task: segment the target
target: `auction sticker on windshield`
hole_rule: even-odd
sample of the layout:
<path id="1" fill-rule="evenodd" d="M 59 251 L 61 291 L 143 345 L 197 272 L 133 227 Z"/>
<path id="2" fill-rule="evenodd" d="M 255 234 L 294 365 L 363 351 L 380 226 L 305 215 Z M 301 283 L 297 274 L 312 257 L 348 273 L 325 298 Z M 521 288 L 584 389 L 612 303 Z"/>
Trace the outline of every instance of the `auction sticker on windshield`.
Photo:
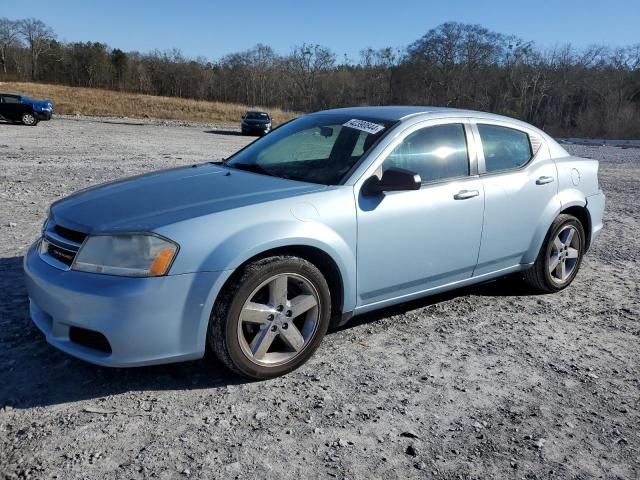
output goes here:
<path id="1" fill-rule="evenodd" d="M 352 119 L 342 125 L 348 127 L 369 133 L 370 134 L 375 134 L 383 130 L 385 127 L 382 125 L 362 120 L 356 119 Z"/>

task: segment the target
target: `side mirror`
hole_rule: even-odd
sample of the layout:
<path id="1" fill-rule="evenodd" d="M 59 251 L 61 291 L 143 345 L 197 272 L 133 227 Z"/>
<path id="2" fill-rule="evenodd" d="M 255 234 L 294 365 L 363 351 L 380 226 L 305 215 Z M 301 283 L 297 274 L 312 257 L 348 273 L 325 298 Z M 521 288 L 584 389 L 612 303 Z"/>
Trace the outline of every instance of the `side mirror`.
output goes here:
<path id="1" fill-rule="evenodd" d="M 378 180 L 377 177 L 372 177 L 364 183 L 362 192 L 366 195 L 377 195 L 384 192 L 419 190 L 422 182 L 420 175 L 414 172 L 401 168 L 391 167 L 382 174 L 382 179 Z"/>

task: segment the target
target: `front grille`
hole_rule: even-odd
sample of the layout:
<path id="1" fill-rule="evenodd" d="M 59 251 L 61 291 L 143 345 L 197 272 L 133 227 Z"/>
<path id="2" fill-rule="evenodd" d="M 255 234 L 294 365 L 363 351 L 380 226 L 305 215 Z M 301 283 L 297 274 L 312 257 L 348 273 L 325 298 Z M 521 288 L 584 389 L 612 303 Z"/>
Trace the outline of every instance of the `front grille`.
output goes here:
<path id="1" fill-rule="evenodd" d="M 41 258 L 51 265 L 61 269 L 69 269 L 75 259 L 75 257 L 87 235 L 88 234 L 60 226 L 50 221 L 46 229 L 43 233 L 43 237 L 40 248 L 40 252 Z"/>
<path id="2" fill-rule="evenodd" d="M 70 266 L 73 262 L 75 258 L 76 252 L 64 249 L 57 246 L 51 243 L 47 243 L 47 253 L 54 258 L 64 264 Z"/>
<path id="3" fill-rule="evenodd" d="M 76 231 L 63 227 L 59 225 L 54 225 L 53 230 L 62 237 L 80 244 L 83 242 L 87 235 L 85 233 Z"/>

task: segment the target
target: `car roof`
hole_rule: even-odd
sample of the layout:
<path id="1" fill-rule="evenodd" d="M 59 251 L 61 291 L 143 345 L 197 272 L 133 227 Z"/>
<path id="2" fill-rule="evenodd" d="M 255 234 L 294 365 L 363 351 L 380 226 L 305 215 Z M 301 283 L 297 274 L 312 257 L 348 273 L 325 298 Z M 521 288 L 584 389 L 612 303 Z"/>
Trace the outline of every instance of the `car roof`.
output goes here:
<path id="1" fill-rule="evenodd" d="M 544 132 L 538 128 L 530 124 L 514 118 L 501 115 L 478 111 L 445 107 L 423 106 L 367 106 L 363 107 L 357 107 L 339 108 L 330 110 L 318 111 L 312 115 L 333 114 L 343 114 L 349 116 L 382 120 L 396 122 L 418 117 L 424 117 L 424 119 L 454 117 L 480 119 L 491 120 L 508 123 L 514 126 L 524 127 L 524 128 L 535 131 L 547 138 L 551 138 Z"/>
<path id="2" fill-rule="evenodd" d="M 501 115 L 478 111 L 444 107 L 420 106 L 371 106 L 369 107 L 360 107 L 340 108 L 316 112 L 311 115 L 336 114 L 341 114 L 349 116 L 396 122 L 402 121 L 412 118 L 418 121 L 423 120 L 445 118 L 469 118 L 477 120 L 491 120 L 508 124 L 514 127 L 519 127 L 535 133 L 546 140 L 549 147 L 553 148 L 556 156 L 565 156 L 569 155 L 552 137 L 542 130 L 524 121 Z"/>
<path id="3" fill-rule="evenodd" d="M 244 112 L 247 114 L 264 114 L 268 115 L 268 113 L 263 111 L 250 111 L 252 110 Z"/>
<path id="4" fill-rule="evenodd" d="M 483 112 L 471 110 L 445 107 L 423 106 L 368 106 L 364 107 L 356 107 L 340 108 L 316 112 L 318 114 L 326 114 L 337 113 L 356 116 L 361 116 L 390 121 L 401 121 L 413 116 L 433 114 L 435 116 L 453 116 L 494 119 L 512 122 L 520 122 L 517 120 L 509 117 Z"/>

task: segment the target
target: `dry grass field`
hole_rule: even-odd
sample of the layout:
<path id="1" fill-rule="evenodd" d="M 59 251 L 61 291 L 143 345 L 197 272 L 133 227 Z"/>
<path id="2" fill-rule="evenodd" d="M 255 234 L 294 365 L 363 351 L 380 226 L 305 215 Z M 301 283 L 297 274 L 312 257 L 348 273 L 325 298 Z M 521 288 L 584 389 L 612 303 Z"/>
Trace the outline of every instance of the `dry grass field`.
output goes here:
<path id="1" fill-rule="evenodd" d="M 128 117 L 133 118 L 150 118 L 208 123 L 237 123 L 244 112 L 249 109 L 263 109 L 269 112 L 275 125 L 296 117 L 296 113 L 282 110 L 228 103 L 200 101 L 170 97 L 163 97 L 96 89 L 33 83 L 11 82 L 0 83 L 0 91 L 11 93 L 19 93 L 38 99 L 48 99 L 53 101 L 55 113 L 75 115 Z"/>

